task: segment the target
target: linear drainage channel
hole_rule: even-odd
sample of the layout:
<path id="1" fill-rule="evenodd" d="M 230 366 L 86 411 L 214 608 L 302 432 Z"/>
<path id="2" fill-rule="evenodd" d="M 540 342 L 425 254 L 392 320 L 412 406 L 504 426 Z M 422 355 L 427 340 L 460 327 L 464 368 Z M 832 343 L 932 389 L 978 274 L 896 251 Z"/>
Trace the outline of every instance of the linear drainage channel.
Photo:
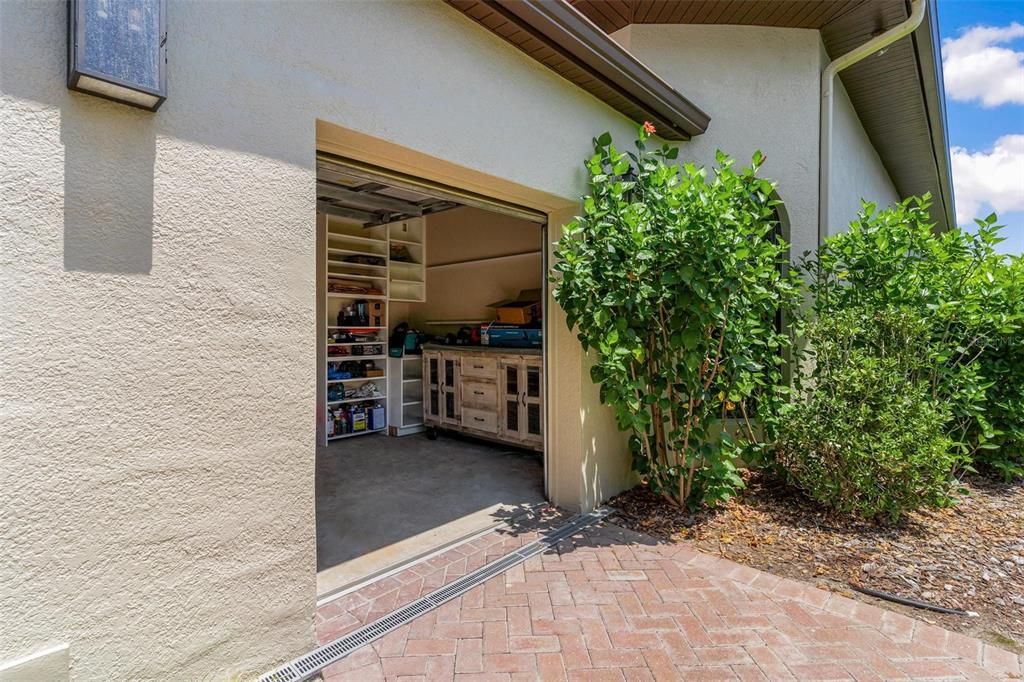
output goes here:
<path id="1" fill-rule="evenodd" d="M 541 534 L 540 538 L 492 562 L 485 565 L 383 617 L 310 652 L 260 677 L 260 682 L 297 682 L 308 679 L 326 667 L 344 658 L 356 650 L 376 640 L 419 617 L 534 556 L 542 553 L 613 513 L 613 509 L 604 508 L 585 514 L 577 515 L 561 526 Z"/>

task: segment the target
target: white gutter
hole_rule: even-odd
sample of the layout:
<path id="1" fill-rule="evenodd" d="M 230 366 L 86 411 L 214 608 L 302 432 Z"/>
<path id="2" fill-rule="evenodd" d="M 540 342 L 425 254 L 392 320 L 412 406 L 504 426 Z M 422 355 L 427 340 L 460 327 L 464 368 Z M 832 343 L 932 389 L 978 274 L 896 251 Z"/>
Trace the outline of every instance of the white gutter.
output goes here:
<path id="1" fill-rule="evenodd" d="M 818 246 L 822 244 L 828 235 L 828 222 L 830 187 L 830 173 L 831 159 L 835 77 L 841 71 L 882 50 L 897 41 L 911 34 L 923 21 L 927 4 L 926 0 L 912 0 L 911 15 L 904 21 L 860 46 L 830 62 L 821 74 L 821 82 L 819 168 L 818 237 Z"/>

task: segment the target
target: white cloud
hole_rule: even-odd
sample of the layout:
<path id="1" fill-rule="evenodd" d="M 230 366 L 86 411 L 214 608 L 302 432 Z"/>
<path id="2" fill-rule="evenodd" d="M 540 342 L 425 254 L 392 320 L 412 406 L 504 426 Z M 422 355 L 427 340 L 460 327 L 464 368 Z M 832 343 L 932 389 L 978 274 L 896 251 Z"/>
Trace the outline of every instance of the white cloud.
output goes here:
<path id="1" fill-rule="evenodd" d="M 1005 27 L 976 26 L 965 31 L 959 37 L 943 39 L 942 52 L 945 89 L 948 96 L 955 100 L 964 101 L 979 100 L 984 107 L 993 107 L 1008 103 L 1024 105 L 1024 51 L 1000 46 L 1017 39 L 1024 38 L 1024 24 L 1015 22 Z"/>
<path id="2" fill-rule="evenodd" d="M 993 210 L 1000 214 L 1016 211 L 1024 211 L 1024 134 L 1012 134 L 999 137 L 990 152 L 971 152 L 961 147 L 951 147 L 951 161 L 958 225 L 972 224 L 973 219 Z"/>

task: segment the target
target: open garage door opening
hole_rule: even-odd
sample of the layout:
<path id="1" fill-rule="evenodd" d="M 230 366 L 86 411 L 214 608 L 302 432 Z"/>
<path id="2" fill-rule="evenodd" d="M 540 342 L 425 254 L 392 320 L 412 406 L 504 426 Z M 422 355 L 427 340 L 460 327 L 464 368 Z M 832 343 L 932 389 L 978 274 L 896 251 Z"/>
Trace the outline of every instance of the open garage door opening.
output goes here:
<path id="1" fill-rule="evenodd" d="M 318 368 L 316 493 L 318 596 L 329 597 L 545 505 L 545 361 L 543 348 L 545 284 L 545 215 L 527 209 L 322 153 L 317 160 L 317 328 Z"/>

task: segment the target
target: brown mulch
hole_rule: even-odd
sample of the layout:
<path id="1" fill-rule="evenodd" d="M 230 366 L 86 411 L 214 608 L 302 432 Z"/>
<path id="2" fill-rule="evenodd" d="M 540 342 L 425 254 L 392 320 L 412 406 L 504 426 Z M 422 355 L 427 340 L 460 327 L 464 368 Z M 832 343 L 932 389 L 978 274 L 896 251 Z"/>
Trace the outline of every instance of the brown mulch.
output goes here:
<path id="1" fill-rule="evenodd" d="M 752 474 L 741 496 L 718 509 L 692 514 L 639 486 L 608 502 L 621 513 L 616 523 L 662 540 L 685 539 L 703 551 L 782 576 L 797 579 L 902 613 L 1024 653 L 1024 484 L 1002 484 L 978 478 L 965 484 L 968 493 L 955 508 L 911 513 L 895 528 L 840 516 L 759 475 Z M 976 616 L 946 615 L 896 604 L 852 591 L 849 583 L 950 608 L 973 612 Z"/>

